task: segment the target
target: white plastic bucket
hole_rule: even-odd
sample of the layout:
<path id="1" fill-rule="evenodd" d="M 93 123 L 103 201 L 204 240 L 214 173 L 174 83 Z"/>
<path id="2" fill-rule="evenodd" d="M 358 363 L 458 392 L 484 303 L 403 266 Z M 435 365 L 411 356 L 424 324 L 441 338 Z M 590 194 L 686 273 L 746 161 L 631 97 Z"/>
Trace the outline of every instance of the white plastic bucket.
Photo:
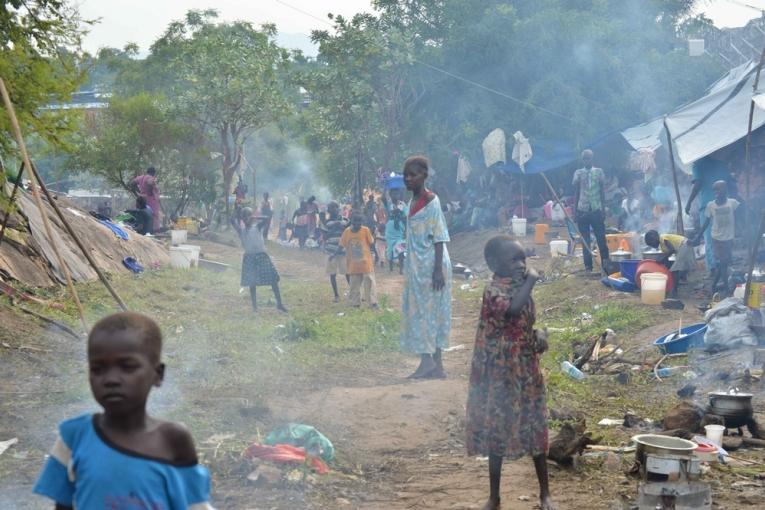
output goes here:
<path id="1" fill-rule="evenodd" d="M 661 273 L 645 273 L 641 275 L 641 303 L 655 305 L 660 304 L 665 299 L 667 282 L 668 279 L 666 275 Z"/>
<path id="2" fill-rule="evenodd" d="M 707 438 L 718 446 L 722 445 L 724 430 L 725 432 L 725 427 L 722 425 L 718 425 L 714 424 L 705 426 L 705 434 Z"/>
<path id="3" fill-rule="evenodd" d="M 171 267 L 179 269 L 189 269 L 191 266 L 193 258 L 193 250 L 185 247 L 171 247 L 169 251 Z"/>
<path id="4" fill-rule="evenodd" d="M 200 255 L 201 247 L 197 245 L 182 244 L 177 247 L 188 249 L 192 251 L 192 256 L 191 265 L 198 268 Z"/>
<path id="5" fill-rule="evenodd" d="M 527 220 L 524 218 L 512 218 L 512 229 L 513 235 L 520 237 L 525 237 L 526 235 Z"/>
<path id="6" fill-rule="evenodd" d="M 550 247 L 551 257 L 558 257 L 562 255 L 565 256 L 568 252 L 568 240 L 554 240 L 549 243 Z"/>
<path id="7" fill-rule="evenodd" d="M 187 241 L 187 230 L 171 230 L 171 244 L 174 246 L 181 245 Z"/>

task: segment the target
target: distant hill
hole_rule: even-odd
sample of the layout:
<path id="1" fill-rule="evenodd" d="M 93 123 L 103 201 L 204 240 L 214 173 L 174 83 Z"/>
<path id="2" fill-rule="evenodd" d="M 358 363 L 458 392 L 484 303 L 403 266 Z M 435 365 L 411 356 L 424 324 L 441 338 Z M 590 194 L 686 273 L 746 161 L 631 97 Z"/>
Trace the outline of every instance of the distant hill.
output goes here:
<path id="1" fill-rule="evenodd" d="M 309 35 L 296 33 L 278 33 L 276 38 L 279 45 L 288 49 L 297 49 L 302 51 L 307 56 L 315 57 L 318 53 L 318 46 L 311 42 Z"/>

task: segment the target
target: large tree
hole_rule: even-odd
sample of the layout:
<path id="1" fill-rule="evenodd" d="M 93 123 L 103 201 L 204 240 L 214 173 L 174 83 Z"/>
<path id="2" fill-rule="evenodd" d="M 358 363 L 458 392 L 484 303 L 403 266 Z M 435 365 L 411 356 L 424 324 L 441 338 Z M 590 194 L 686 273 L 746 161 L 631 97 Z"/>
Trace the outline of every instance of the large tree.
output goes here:
<path id="1" fill-rule="evenodd" d="M 72 112 L 43 108 L 52 102 L 65 101 L 83 80 L 85 74 L 79 64 L 79 49 L 85 23 L 80 17 L 76 9 L 64 0 L 3 0 L 0 4 L 0 74 L 8 89 L 24 134 L 37 134 L 45 140 L 59 145 L 63 144 L 65 135 L 71 132 L 76 126 Z M 0 104 L 0 156 L 12 152 L 13 146 L 9 120 L 4 108 Z"/>
<path id="2" fill-rule="evenodd" d="M 479 160 L 481 139 L 497 126 L 509 133 L 519 129 L 528 135 L 585 144 L 601 134 L 658 116 L 699 95 L 722 70 L 707 57 L 689 57 L 684 36 L 687 27 L 693 25 L 692 0 L 650 0 L 638 3 L 618 0 L 466 0 L 458 3 L 439 0 L 376 0 L 373 4 L 378 13 L 335 22 L 335 33 L 318 32 L 313 35 L 320 45 L 313 82 L 307 82 L 313 102 L 309 111 L 317 114 L 306 122 L 311 139 L 324 145 L 350 139 L 362 144 L 371 162 L 399 161 L 410 152 L 428 152 L 439 168 L 453 167 L 452 149 L 470 152 Z M 326 90 L 333 81 L 341 84 L 336 89 Z M 402 112 L 397 116 L 387 116 L 385 112 Z M 385 93 L 399 89 L 404 95 Z"/>
<path id="3" fill-rule="evenodd" d="M 319 46 L 320 53 L 316 63 L 306 71 L 298 73 L 300 83 L 309 93 L 311 102 L 303 117 L 310 133 L 309 140 L 315 149 L 323 150 L 327 156 L 327 162 L 333 170 L 329 175 L 336 176 L 333 183 L 336 187 L 347 186 L 360 162 L 367 169 L 390 171 L 394 166 L 404 144 L 403 136 L 412 118 L 412 113 L 425 94 L 426 89 L 413 66 L 414 48 L 408 34 L 396 27 L 384 26 L 376 16 L 360 14 L 349 20 L 340 16 L 332 17 L 335 31 L 313 31 L 312 38 Z"/>
<path id="4" fill-rule="evenodd" d="M 168 103 L 179 118 L 190 122 L 206 135 L 213 150 L 219 154 L 221 183 L 220 195 L 228 212 L 228 195 L 231 191 L 233 178 L 240 169 L 244 144 L 254 132 L 290 113 L 291 109 L 282 78 L 290 55 L 273 41 L 277 29 L 272 25 L 264 25 L 258 30 L 249 22 L 215 23 L 216 11 L 189 11 L 185 20 L 172 23 L 162 37 L 154 43 L 145 64 L 156 86 L 166 87 Z"/>
<path id="5" fill-rule="evenodd" d="M 146 93 L 142 93 L 128 97 L 115 96 L 110 99 L 109 107 L 93 121 L 92 125 L 84 126 L 76 140 L 76 150 L 69 161 L 72 168 L 103 178 L 108 184 L 130 190 L 130 183 L 139 172 L 150 166 L 158 167 L 162 193 L 171 197 L 171 207 L 166 206 L 166 211 L 171 217 L 180 215 L 191 201 L 206 207 L 208 216 L 215 198 L 216 174 L 212 166 L 213 162 L 205 145 L 205 136 L 193 126 L 177 121 L 167 107 L 164 98 Z"/>

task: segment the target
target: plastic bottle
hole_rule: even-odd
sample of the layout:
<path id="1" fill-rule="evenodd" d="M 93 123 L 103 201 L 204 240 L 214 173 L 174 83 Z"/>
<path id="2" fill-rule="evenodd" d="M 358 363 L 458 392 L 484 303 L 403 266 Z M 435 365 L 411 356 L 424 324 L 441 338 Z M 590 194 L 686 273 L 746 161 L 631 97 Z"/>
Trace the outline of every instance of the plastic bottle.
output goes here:
<path id="1" fill-rule="evenodd" d="M 687 367 L 664 367 L 666 368 L 661 368 L 656 371 L 659 377 L 669 377 L 676 374 L 683 370 L 687 370 Z"/>
<path id="2" fill-rule="evenodd" d="M 563 361 L 561 364 L 562 371 L 571 377 L 576 380 L 582 380 L 586 378 L 586 375 L 568 361 Z"/>

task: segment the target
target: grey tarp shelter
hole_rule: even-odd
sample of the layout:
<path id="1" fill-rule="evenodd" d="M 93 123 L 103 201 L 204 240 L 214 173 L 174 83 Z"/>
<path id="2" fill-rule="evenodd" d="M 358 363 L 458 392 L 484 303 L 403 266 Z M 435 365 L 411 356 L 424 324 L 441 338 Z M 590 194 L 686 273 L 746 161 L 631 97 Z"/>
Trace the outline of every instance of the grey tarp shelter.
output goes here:
<path id="1" fill-rule="evenodd" d="M 744 138 L 747 134 L 750 105 L 754 97 L 756 103 L 765 105 L 765 87 L 761 80 L 759 90 L 754 91 L 753 87 L 757 69 L 757 63 L 752 61 L 733 69 L 712 85 L 704 96 L 675 110 L 666 116 L 666 122 L 673 144 L 675 158 L 679 166 L 687 170 L 692 163 L 720 149 L 728 146 Z M 665 144 L 664 119 L 660 118 L 622 131 L 622 136 L 636 150 L 643 148 L 655 149 Z M 752 129 L 755 130 L 765 124 L 765 110 L 759 107 L 754 110 Z"/>

